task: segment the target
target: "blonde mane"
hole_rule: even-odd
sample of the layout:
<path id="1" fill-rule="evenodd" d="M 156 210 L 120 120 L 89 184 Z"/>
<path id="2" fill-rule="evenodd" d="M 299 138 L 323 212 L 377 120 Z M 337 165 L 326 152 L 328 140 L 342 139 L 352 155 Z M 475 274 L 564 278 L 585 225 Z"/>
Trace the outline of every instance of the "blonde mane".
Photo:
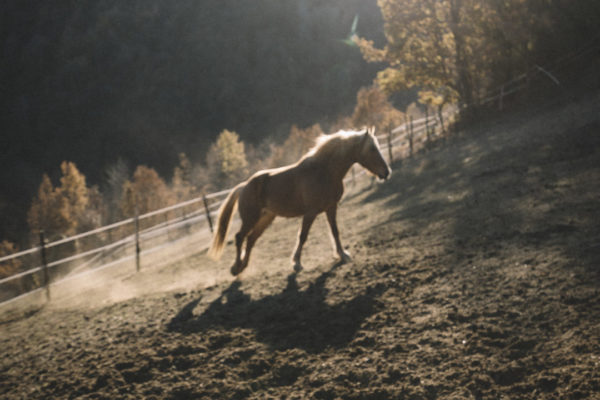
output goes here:
<path id="1" fill-rule="evenodd" d="M 344 131 L 342 130 L 335 133 L 327 135 L 328 134 L 321 135 L 316 139 L 315 144 L 307 153 L 303 158 L 310 157 L 329 157 L 334 155 L 339 152 L 345 152 L 349 144 L 355 144 L 352 139 L 357 138 L 365 134 L 365 131 Z"/>

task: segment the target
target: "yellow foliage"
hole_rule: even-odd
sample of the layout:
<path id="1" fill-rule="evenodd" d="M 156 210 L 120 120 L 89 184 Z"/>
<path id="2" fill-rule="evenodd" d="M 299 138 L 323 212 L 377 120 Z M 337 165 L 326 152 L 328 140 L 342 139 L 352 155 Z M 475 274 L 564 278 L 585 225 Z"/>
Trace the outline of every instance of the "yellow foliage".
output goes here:
<path id="1" fill-rule="evenodd" d="M 378 131 L 389 129 L 390 126 L 401 123 L 403 114 L 392 106 L 385 93 L 375 86 L 368 88 L 361 88 L 357 95 L 357 103 L 352 116 L 352 122 L 355 127 L 371 126 L 375 126 Z"/>
<path id="2" fill-rule="evenodd" d="M 174 197 L 164 181 L 154 169 L 144 166 L 138 166 L 134 172 L 133 179 L 124 183 L 123 190 L 123 197 L 121 207 L 124 215 L 129 216 L 135 215 L 137 209 L 138 214 L 143 214 L 152 211 L 174 204 Z"/>
<path id="3" fill-rule="evenodd" d="M 38 234 L 40 230 L 45 230 L 48 238 L 74 234 L 78 229 L 82 220 L 86 219 L 86 212 L 89 202 L 89 190 L 86 185 L 85 177 L 72 162 L 63 161 L 60 166 L 62 174 L 59 186 L 55 188 L 45 173 L 43 177 L 37 195 L 33 200 L 27 217 L 28 223 L 33 234 Z"/>
<path id="4" fill-rule="evenodd" d="M 377 82 L 387 93 L 397 92 L 415 86 L 427 91 L 439 92 L 434 96 L 424 100 L 429 103 L 447 102 L 458 98 L 469 103 L 477 86 L 483 83 L 484 76 L 483 67 L 490 63 L 484 59 L 490 51 L 483 41 L 483 33 L 493 17 L 492 7 L 481 0 L 439 1 L 405 0 L 378 0 L 384 21 L 384 32 L 388 43 L 381 49 L 374 48 L 373 42 L 363 39 L 356 40 L 366 61 L 384 62 L 388 64 L 388 68 L 378 73 Z M 453 94 L 452 98 L 441 92 L 448 88 Z"/>
<path id="5" fill-rule="evenodd" d="M 292 127 L 288 137 L 281 147 L 272 147 L 272 153 L 270 165 L 274 167 L 291 164 L 297 161 L 312 148 L 315 142 L 315 139 L 324 133 L 319 124 L 315 124 L 305 129 L 301 129 L 294 125 Z"/>
<path id="6" fill-rule="evenodd" d="M 248 172 L 248 164 L 245 152 L 244 144 L 240 139 L 237 133 L 227 130 L 223 130 L 219 135 L 215 143 L 211 146 L 207 156 L 207 165 L 212 176 L 213 181 L 217 187 L 227 187 L 232 185 L 243 179 Z"/>
<path id="7" fill-rule="evenodd" d="M 185 153 L 179 153 L 179 165 L 174 168 L 172 184 L 174 194 L 178 201 L 184 201 L 189 199 L 197 191 L 192 181 L 192 166 Z"/>
<path id="8" fill-rule="evenodd" d="M 89 196 L 85 176 L 79 171 L 74 163 L 66 161 L 61 162 L 62 177 L 60 179 L 61 184 L 58 190 L 59 195 L 65 199 L 65 208 L 63 211 L 69 223 L 69 228 L 67 234 L 72 234 L 76 230 L 89 202 Z"/>
<path id="9" fill-rule="evenodd" d="M 43 229 L 46 233 L 48 238 L 56 237 L 67 232 L 71 225 L 67 211 L 68 207 L 67 200 L 61 195 L 59 190 L 55 189 L 52 184 L 48 175 L 44 174 L 37 195 L 33 200 L 27 216 L 27 220 L 32 233 L 36 235 Z"/>
<path id="10" fill-rule="evenodd" d="M 444 103 L 444 99 L 442 95 L 438 94 L 433 91 L 429 90 L 424 90 L 419 92 L 419 101 L 420 103 L 432 106 L 438 106 L 443 104 Z"/>
<path id="11" fill-rule="evenodd" d="M 380 62 L 385 60 L 385 51 L 380 49 L 375 48 L 373 40 L 367 40 L 363 38 L 357 37 L 353 40 L 358 46 L 362 53 L 366 61 L 371 62 Z"/>

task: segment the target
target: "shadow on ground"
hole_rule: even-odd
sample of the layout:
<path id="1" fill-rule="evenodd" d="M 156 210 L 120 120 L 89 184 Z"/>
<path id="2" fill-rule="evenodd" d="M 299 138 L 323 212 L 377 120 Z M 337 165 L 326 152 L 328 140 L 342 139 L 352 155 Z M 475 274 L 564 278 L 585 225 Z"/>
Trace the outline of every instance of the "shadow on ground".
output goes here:
<path id="1" fill-rule="evenodd" d="M 485 256 L 493 256 L 507 246 L 518 246 L 539 253 L 544 249 L 556 249 L 574 263 L 585 267 L 599 280 L 600 272 L 594 267 L 600 260 L 600 230 L 596 221 L 600 218 L 595 194 L 600 190 L 598 170 L 600 159 L 600 119 L 583 119 L 587 123 L 580 125 L 570 125 L 562 121 L 559 115 L 552 121 L 551 110 L 531 120 L 530 116 L 512 127 L 502 126 L 500 131 L 492 125 L 480 128 L 485 134 L 471 132 L 467 141 L 458 140 L 439 145 L 423 157 L 419 155 L 395 165 L 392 184 L 383 186 L 365 198 L 366 202 L 383 201 L 382 207 L 397 210 L 382 222 L 382 227 L 401 222 L 404 231 L 397 234 L 421 235 L 431 226 L 442 221 L 448 229 L 447 250 L 455 254 L 458 260 L 471 256 L 466 249 L 477 249 Z"/>
<path id="2" fill-rule="evenodd" d="M 170 322 L 167 329 L 185 334 L 194 334 L 203 332 L 213 328 L 223 328 L 227 330 L 237 328 L 250 329 L 254 331 L 257 339 L 275 349 L 302 349 L 310 353 L 318 353 L 329 347 L 339 348 L 350 342 L 365 319 L 377 312 L 378 304 L 376 298 L 385 289 L 379 285 L 367 288 L 365 292 L 348 301 L 332 304 L 326 302 L 328 291 L 325 284 L 338 266 L 334 265 L 330 270 L 322 274 L 304 290 L 299 289 L 295 273 L 288 276 L 287 286 L 282 292 L 255 300 L 241 290 L 241 282 L 236 280 L 198 316 L 193 315 L 194 310 L 200 303 L 201 297 L 186 304 Z"/>

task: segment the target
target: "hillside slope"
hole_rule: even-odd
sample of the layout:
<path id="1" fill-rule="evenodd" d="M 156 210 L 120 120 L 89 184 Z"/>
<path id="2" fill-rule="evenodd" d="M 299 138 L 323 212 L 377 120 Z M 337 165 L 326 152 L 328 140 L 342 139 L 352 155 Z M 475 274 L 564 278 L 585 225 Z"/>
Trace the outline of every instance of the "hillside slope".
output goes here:
<path id="1" fill-rule="evenodd" d="M 346 196 L 339 214 L 340 232 L 355 261 L 339 266 L 332 260 L 324 219 L 317 220 L 305 249 L 306 271 L 292 275 L 289 260 L 298 221 L 278 221 L 261 239 L 248 269 L 238 281 L 226 275 L 234 250 L 228 245 L 223 261 L 214 264 L 202 252 L 164 268 L 152 268 L 126 279 L 132 290 L 155 283 L 147 293 L 121 302 L 101 303 L 102 296 L 110 297 L 109 288 L 17 315 L 4 315 L 0 328 L 0 395 L 4 398 L 222 398 L 413 399 L 456 398 L 497 399 L 591 398 L 600 394 L 600 292 L 600 234 L 598 200 L 600 193 L 600 97 L 597 93 L 569 106 L 535 109 L 478 126 L 451 139 L 427 153 L 395 165 L 391 181 Z M 156 282 L 168 282 L 169 292 L 161 291 Z"/>

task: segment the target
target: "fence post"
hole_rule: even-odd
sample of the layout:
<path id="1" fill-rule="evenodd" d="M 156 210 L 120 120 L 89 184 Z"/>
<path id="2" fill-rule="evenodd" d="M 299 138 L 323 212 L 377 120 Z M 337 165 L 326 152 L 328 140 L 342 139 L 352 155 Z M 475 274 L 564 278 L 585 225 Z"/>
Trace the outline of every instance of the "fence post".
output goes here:
<path id="1" fill-rule="evenodd" d="M 46 297 L 47 301 L 50 301 L 50 281 L 49 277 L 47 261 L 46 252 L 46 243 L 43 230 L 40 230 L 39 236 L 40 240 L 41 257 L 43 272 L 44 280 L 44 284 L 46 291 Z"/>
<path id="2" fill-rule="evenodd" d="M 182 213 L 183 221 L 187 221 L 188 218 L 187 213 L 185 209 L 187 208 L 185 207 L 182 208 Z M 190 222 L 187 222 L 185 225 L 187 232 L 189 233 L 191 229 L 191 225 Z"/>
<path id="3" fill-rule="evenodd" d="M 140 251 L 141 253 L 140 243 L 139 236 L 140 238 L 139 231 L 139 213 L 137 208 L 136 206 L 135 215 L 135 241 L 136 263 L 136 272 L 140 272 Z"/>
<path id="4" fill-rule="evenodd" d="M 168 213 L 165 213 L 164 216 L 165 223 L 167 230 L 167 237 L 169 241 L 172 240 L 171 237 L 171 229 L 168 227 L 170 226 L 169 222 Z"/>
<path id="5" fill-rule="evenodd" d="M 413 117 L 414 116 L 410 115 L 409 120 L 410 124 L 409 125 L 409 154 L 412 158 L 414 149 L 413 144 L 414 133 L 413 126 Z"/>
<path id="6" fill-rule="evenodd" d="M 427 145 L 429 145 L 430 139 L 429 119 L 429 108 L 428 105 L 425 109 L 425 119 L 426 137 Z"/>
<path id="7" fill-rule="evenodd" d="M 388 146 L 389 163 L 392 164 L 393 162 L 392 140 L 392 125 L 389 125 L 388 128 L 387 142 Z"/>
<path id="8" fill-rule="evenodd" d="M 207 201 L 205 194 L 203 194 L 202 197 L 206 215 L 209 226 L 210 232 L 213 233 L 213 225 Z"/>

